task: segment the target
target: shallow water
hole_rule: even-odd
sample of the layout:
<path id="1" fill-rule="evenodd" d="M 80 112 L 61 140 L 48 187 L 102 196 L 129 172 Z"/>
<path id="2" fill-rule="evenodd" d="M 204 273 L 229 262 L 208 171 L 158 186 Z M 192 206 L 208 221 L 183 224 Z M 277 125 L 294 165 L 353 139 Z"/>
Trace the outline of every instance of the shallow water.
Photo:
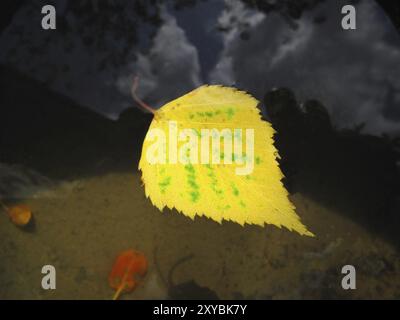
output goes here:
<path id="1" fill-rule="evenodd" d="M 398 112 L 400 82 L 400 41 L 398 31 L 377 3 L 365 0 L 357 2 L 358 30 L 345 32 L 340 27 L 340 8 L 342 1 L 327 1 L 298 8 L 284 5 L 267 12 L 238 1 L 194 1 L 194 5 L 175 8 L 171 2 L 159 7 L 145 6 L 146 11 L 121 1 L 123 9 L 114 8 L 70 7 L 63 1 L 56 2 L 62 16 L 54 35 L 31 27 L 41 19 L 32 14 L 42 2 L 33 1 L 18 8 L 11 23 L 0 35 L 1 89 L 0 100 L 1 110 L 0 198 L 7 203 L 23 202 L 32 208 L 36 224 L 29 231 L 13 226 L 4 213 L 0 217 L 0 299 L 109 299 L 114 295 L 107 278 L 117 254 L 129 248 L 142 251 L 149 261 L 148 273 L 142 284 L 132 292 L 122 295 L 121 299 L 201 298 L 206 287 L 210 298 L 215 295 L 222 299 L 267 299 L 400 298 L 399 212 L 400 206 L 398 135 L 400 127 Z M 146 199 L 137 169 L 143 138 L 152 117 L 133 108 L 129 90 L 135 73 L 140 73 L 139 95 L 152 105 L 158 107 L 204 83 L 217 83 L 245 89 L 258 99 L 277 132 L 276 144 L 281 156 L 281 168 L 286 177 L 284 182 L 297 213 L 317 238 L 304 237 L 273 226 L 243 226 L 225 221 L 222 225 L 201 216 L 192 220 L 171 209 L 161 212 Z M 55 265 L 57 273 L 57 290 L 41 289 L 41 267 L 47 264 Z M 357 290 L 343 290 L 341 268 L 349 263 L 357 269 Z M 120 31 L 109 26 L 109 19 L 119 14 L 127 29 Z M 178 295 L 176 286 L 191 281 L 196 282 Z M 88 20 L 91 10 L 97 14 L 95 20 Z"/>

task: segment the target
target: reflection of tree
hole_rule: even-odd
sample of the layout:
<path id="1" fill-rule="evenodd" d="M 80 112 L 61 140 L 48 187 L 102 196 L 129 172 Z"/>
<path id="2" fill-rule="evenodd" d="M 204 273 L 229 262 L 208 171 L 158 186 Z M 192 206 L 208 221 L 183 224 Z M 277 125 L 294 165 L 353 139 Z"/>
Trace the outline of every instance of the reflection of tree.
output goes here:
<path id="1" fill-rule="evenodd" d="M 20 10 L 25 8 L 27 12 L 23 18 L 14 22 L 11 31 L 19 40 L 18 48 L 12 49 L 8 57 L 10 61 L 19 62 L 17 52 L 22 48 L 26 48 L 32 56 L 39 55 L 51 43 L 56 42 L 61 50 L 68 53 L 74 50 L 76 46 L 82 43 L 84 49 L 100 58 L 97 67 L 102 70 L 109 66 L 115 68 L 134 60 L 136 56 L 132 54 L 132 49 L 140 44 L 142 49 L 146 49 L 158 28 L 162 24 L 161 5 L 171 5 L 175 10 L 179 10 L 196 5 L 197 0 L 184 1 L 180 0 L 135 0 L 131 1 L 121 0 L 96 0 L 66 1 L 65 8 L 57 7 L 57 33 L 56 37 L 38 32 L 32 32 L 26 29 L 26 19 L 32 17 L 35 24 L 40 22 L 40 12 L 44 2 L 40 0 L 30 1 L 16 0 L 6 1 L 4 5 L 6 9 L 1 12 L 2 23 L 0 33 L 12 20 L 13 16 Z M 54 4 L 51 0 L 45 4 Z"/>
<path id="2" fill-rule="evenodd" d="M 126 63 L 130 50 L 138 43 L 139 37 L 139 24 L 147 24 L 154 27 L 158 27 L 161 23 L 159 1 L 155 0 L 149 1 L 131 1 L 129 2 L 121 0 L 94 1 L 85 0 L 87 1 L 69 1 L 64 14 L 60 17 L 61 21 L 58 25 L 62 34 L 66 35 L 71 34 L 81 36 L 85 46 L 103 56 L 100 62 L 100 69 L 103 69 L 108 62 L 116 67 Z"/>
<path id="3" fill-rule="evenodd" d="M 297 27 L 295 20 L 301 18 L 304 11 L 312 9 L 325 0 L 283 0 L 277 1 L 255 0 L 240 0 L 244 3 L 249 7 L 258 10 L 267 14 L 273 12 L 278 12 L 287 22 L 291 28 L 296 29 Z M 315 22 L 319 23 L 324 21 L 324 17 L 316 17 Z"/>
<path id="4" fill-rule="evenodd" d="M 325 0 L 281 0 L 277 1 L 273 0 L 240 0 L 249 7 L 263 12 L 267 14 L 274 11 L 280 13 L 292 27 L 296 27 L 295 20 L 301 18 L 304 11 L 312 9 Z M 400 1 L 382 0 L 375 0 L 383 9 L 400 32 Z M 322 23 L 326 18 L 322 16 L 317 16 L 313 21 L 317 23 Z M 347 4 L 357 4 L 361 0 L 349 0 Z"/>
<path id="5" fill-rule="evenodd" d="M 257 9 L 265 13 L 269 13 L 273 11 L 277 11 L 293 19 L 297 19 L 301 17 L 303 12 L 310 9 L 314 8 L 318 4 L 325 0 L 285 0 L 277 1 L 255 0 L 243 0 L 241 1 L 250 7 Z"/>
<path id="6" fill-rule="evenodd" d="M 63 42 L 67 52 L 73 48 L 73 42 L 71 38 L 81 38 L 82 42 L 90 52 L 98 53 L 103 56 L 99 63 L 99 68 L 103 69 L 108 64 L 117 67 L 136 57 L 129 57 L 132 48 L 138 44 L 141 37 L 147 38 L 145 42 L 150 40 L 162 22 L 160 11 L 160 6 L 166 4 L 170 5 L 176 10 L 181 10 L 188 7 L 195 7 L 199 0 L 136 0 L 132 1 L 120 0 L 83 0 L 81 1 L 67 1 L 65 11 L 58 16 L 59 21 L 57 25 L 59 41 Z M 282 0 L 278 1 L 268 0 L 236 0 L 242 2 L 248 7 L 266 13 L 277 12 L 282 15 L 292 28 L 297 28 L 296 20 L 300 18 L 305 11 L 313 9 L 325 0 Z M 43 1 L 6 0 L 2 5 L 0 33 L 11 20 L 12 15 L 23 6 L 31 6 L 36 13 L 43 4 Z M 400 3 L 393 1 L 376 0 L 385 10 L 396 25 L 400 28 Z M 41 44 L 37 43 L 35 38 L 25 37 L 22 42 L 28 43 L 32 53 L 40 51 Z M 316 16 L 315 23 L 322 23 L 326 17 Z M 249 35 L 244 27 L 242 38 L 247 39 Z M 16 29 L 20 30 L 25 21 L 21 21 Z M 358 0 L 349 1 L 355 4 Z M 146 30 L 141 30 L 142 25 Z M 232 25 L 236 21 L 230 21 Z M 225 26 L 228 30 L 230 26 Z M 224 31 L 222 27 L 219 31 Z"/>
<path id="7" fill-rule="evenodd" d="M 296 100 L 294 93 L 290 89 L 282 88 L 267 92 L 264 98 L 264 102 L 268 107 L 268 115 L 276 131 L 275 142 L 281 156 L 280 165 L 286 177 L 285 182 L 291 193 L 298 192 L 308 196 L 329 207 L 333 208 L 400 247 L 400 237 L 398 231 L 400 220 L 398 213 L 399 206 L 398 197 L 400 193 L 400 173 L 396 165 L 400 160 L 399 138 L 378 137 L 360 133 L 362 125 L 353 129 L 339 130 L 332 126 L 328 113 L 322 103 L 315 100 L 310 100 L 300 105 Z"/>

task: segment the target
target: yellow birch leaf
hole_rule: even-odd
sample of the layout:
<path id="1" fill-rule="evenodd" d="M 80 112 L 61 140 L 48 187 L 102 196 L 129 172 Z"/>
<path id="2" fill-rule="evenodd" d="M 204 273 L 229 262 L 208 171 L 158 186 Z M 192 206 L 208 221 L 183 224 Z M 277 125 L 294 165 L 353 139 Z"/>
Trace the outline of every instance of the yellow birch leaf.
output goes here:
<path id="1" fill-rule="evenodd" d="M 160 211 L 165 207 L 172 208 L 193 219 L 196 215 L 210 218 L 220 223 L 224 220 L 232 221 L 241 225 L 248 224 L 264 225 L 269 224 L 295 231 L 302 235 L 314 236 L 302 223 L 288 197 L 288 193 L 281 182 L 283 175 L 278 165 L 277 159 L 279 155 L 273 143 L 274 130 L 270 123 L 261 119 L 257 100 L 248 94 L 233 88 L 213 85 L 200 87 L 185 95 L 166 104 L 157 110 L 144 141 L 139 167 L 141 171 L 146 195 Z"/>

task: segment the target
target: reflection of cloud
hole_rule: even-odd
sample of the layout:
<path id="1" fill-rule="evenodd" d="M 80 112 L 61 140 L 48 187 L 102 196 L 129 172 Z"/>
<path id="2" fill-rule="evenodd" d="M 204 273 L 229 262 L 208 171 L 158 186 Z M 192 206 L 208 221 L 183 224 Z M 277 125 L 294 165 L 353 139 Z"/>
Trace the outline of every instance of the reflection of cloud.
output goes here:
<path id="1" fill-rule="evenodd" d="M 243 16 L 250 21 L 257 21 L 250 28 L 250 38 L 242 41 L 238 28 L 231 30 L 225 38 L 225 48 L 215 69 L 209 74 L 210 82 L 218 82 L 230 85 L 234 82 L 238 86 L 250 91 L 261 99 L 266 90 L 280 86 L 286 86 L 294 90 L 300 99 L 317 98 L 330 110 L 334 123 L 340 127 L 352 126 L 366 121 L 366 130 L 372 133 L 389 132 L 400 133 L 400 122 L 394 122 L 395 118 L 388 119 L 383 112 L 389 84 L 400 91 L 400 40 L 390 35 L 397 34 L 377 5 L 371 0 L 363 0 L 357 7 L 357 31 L 344 31 L 341 27 L 340 7 L 347 1 L 327 1 L 319 6 L 313 11 L 306 12 L 298 22 L 298 29 L 292 29 L 282 17 L 275 13 L 269 14 L 260 19 L 259 13 L 252 13 L 236 2 L 237 8 L 226 8 L 225 16 L 235 11 L 241 10 Z M 317 24 L 313 22 L 314 17 L 322 14 L 329 18 L 323 23 Z"/>
<path id="2" fill-rule="evenodd" d="M 0 63 L 13 66 L 20 71 L 44 83 L 54 90 L 72 98 L 82 105 L 92 108 L 106 115 L 115 116 L 115 108 L 124 98 L 116 94 L 116 90 L 108 85 L 108 80 L 114 77 L 111 66 L 107 66 L 102 70 L 98 69 L 105 54 L 94 53 L 93 48 L 85 44 L 82 40 L 89 35 L 88 29 L 76 30 L 70 28 L 65 34 L 59 30 L 62 29 L 60 19 L 57 23 L 57 30 L 42 30 L 40 26 L 41 15 L 39 2 L 26 2 L 16 14 L 10 26 L 0 36 Z M 58 16 L 63 16 L 74 25 L 74 15 L 70 12 L 65 11 L 66 0 L 59 0 L 56 4 Z"/>
<path id="3" fill-rule="evenodd" d="M 398 34 L 373 0 L 362 0 L 357 6 L 357 31 L 345 31 L 341 29 L 341 7 L 346 1 L 326 0 L 310 11 L 305 11 L 294 27 L 281 15 L 273 11 L 267 15 L 245 7 L 241 1 L 225 0 L 225 8 L 204 4 L 202 14 L 207 14 L 207 25 L 216 25 L 225 31 L 214 37 L 204 33 L 201 27 L 191 28 L 191 24 L 202 25 L 203 15 L 194 15 L 190 10 L 179 12 L 179 21 L 164 9 L 161 14 L 164 22 L 158 30 L 147 30 L 152 28 L 138 23 L 139 32 L 145 38 L 153 31 L 157 31 L 146 53 L 139 53 L 134 43 L 125 58 L 116 66 L 107 63 L 103 69 L 98 68 L 105 55 L 82 41 L 90 30 L 70 30 L 65 34 L 40 30 L 40 15 L 35 14 L 37 8 L 34 1 L 26 3 L 16 15 L 10 27 L 3 31 L 0 38 L 0 63 L 13 65 L 23 72 L 48 84 L 51 88 L 72 98 L 79 103 L 114 118 L 125 108 L 133 104 L 130 93 L 133 74 L 140 74 L 139 95 L 152 105 L 157 106 L 186 92 L 201 84 L 199 53 L 202 60 L 203 74 L 208 76 L 208 82 L 235 85 L 251 92 L 260 100 L 266 91 L 274 87 L 286 86 L 292 89 L 301 100 L 313 98 L 318 99 L 328 108 L 335 124 L 341 127 L 352 126 L 364 121 L 369 132 L 400 132 L 398 96 L 400 89 L 400 43 Z M 110 48 L 118 48 L 129 41 L 123 34 L 120 40 L 111 40 Z M 70 12 L 65 11 L 66 19 L 72 21 L 77 18 Z M 323 23 L 314 23 L 314 17 L 327 17 Z M 189 41 L 183 28 L 186 28 L 191 36 Z M 393 91 L 393 99 L 388 99 L 389 90 Z M 218 41 L 222 41 L 223 51 L 219 52 L 221 45 Z M 65 0 L 59 0 L 58 9 Z M 57 14 L 63 15 L 62 9 Z M 214 56 L 218 57 L 216 65 Z"/>
<path id="4" fill-rule="evenodd" d="M 225 8 L 218 19 L 218 24 L 220 28 L 226 29 L 223 40 L 225 49 L 222 53 L 221 59 L 217 62 L 214 69 L 210 72 L 209 79 L 209 83 L 223 84 L 231 86 L 236 84 L 235 77 L 233 70 L 233 62 L 235 47 L 235 43 L 240 42 L 240 35 L 243 25 L 256 29 L 258 25 L 264 18 L 264 14 L 254 10 L 246 9 L 243 3 L 239 1 L 233 2 L 235 1 L 225 0 Z"/>
<path id="5" fill-rule="evenodd" d="M 159 28 L 153 40 L 148 54 L 138 54 L 134 44 L 122 62 L 121 57 L 118 66 L 108 62 L 101 67 L 105 54 L 81 41 L 87 36 L 95 36 L 85 29 L 81 30 L 70 30 L 64 35 L 59 30 L 53 31 L 45 31 L 40 28 L 40 20 L 41 16 L 37 14 L 38 8 L 37 3 L 29 2 L 18 11 L 12 23 L 0 36 L 0 63 L 7 64 L 15 67 L 20 71 L 36 79 L 44 82 L 52 89 L 74 99 L 80 104 L 91 108 L 96 111 L 115 119 L 124 108 L 134 105 L 129 91 L 134 73 L 139 73 L 141 77 L 139 92 L 142 96 L 147 96 L 156 107 L 161 103 L 176 97 L 192 89 L 200 84 L 199 76 L 200 70 L 196 48 L 188 42 L 184 32 L 177 24 L 175 18 L 163 10 L 164 24 Z M 114 47 L 118 48 L 129 41 L 128 37 L 121 36 L 121 40 L 111 40 Z M 75 17 L 71 12 L 66 12 L 66 18 L 73 26 Z M 66 1 L 60 0 L 57 6 L 57 13 L 63 16 L 62 4 Z"/>
<path id="6" fill-rule="evenodd" d="M 277 50 L 270 63 L 272 67 L 294 54 L 295 54 L 299 51 L 303 51 L 306 47 L 312 35 L 313 28 L 311 28 L 310 24 L 304 23 L 300 23 L 297 28 L 295 33 L 292 29 L 287 36 L 284 42 L 279 46 L 278 46 Z"/>
<path id="7" fill-rule="evenodd" d="M 132 74 L 136 72 L 141 76 L 141 81 L 139 89 L 139 96 L 145 96 L 158 106 L 193 89 L 201 84 L 200 77 L 200 67 L 196 48 L 188 42 L 184 32 L 176 23 L 176 19 L 164 11 L 163 16 L 165 23 L 158 31 L 154 39 L 153 44 L 148 55 L 139 54 L 137 62 L 132 68 L 128 75 L 120 77 L 118 81 L 119 87 L 124 93 L 129 94 L 132 81 Z"/>

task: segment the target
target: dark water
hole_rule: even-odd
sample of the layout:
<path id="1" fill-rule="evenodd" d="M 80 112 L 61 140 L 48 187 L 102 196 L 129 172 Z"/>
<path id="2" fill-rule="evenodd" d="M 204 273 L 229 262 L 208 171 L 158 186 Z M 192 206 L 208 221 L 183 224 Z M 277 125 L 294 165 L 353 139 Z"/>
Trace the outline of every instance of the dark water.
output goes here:
<path id="1" fill-rule="evenodd" d="M 357 14 L 357 29 L 344 31 L 341 26 L 341 7 L 349 1 L 154 1 L 75 2 L 53 1 L 57 9 L 57 30 L 45 31 L 40 28 L 42 1 L 21 1 L 11 9 L 0 35 L 1 90 L 0 97 L 1 113 L 0 198 L 7 202 L 22 201 L 32 206 L 36 220 L 35 232 L 22 232 L 2 217 L 0 236 L 0 298 L 109 298 L 113 294 L 106 281 L 114 258 L 122 250 L 132 247 L 145 253 L 151 266 L 144 285 L 125 297 L 129 299 L 166 298 L 179 291 L 179 297 L 199 297 L 206 292 L 213 297 L 228 298 L 400 298 L 399 216 L 400 40 L 396 15 L 389 17 L 379 3 L 371 0 L 353 1 Z M 152 118 L 135 108 L 130 92 L 134 75 L 140 76 L 138 95 L 151 105 L 157 107 L 205 83 L 233 86 L 249 92 L 260 101 L 262 109 L 277 131 L 276 144 L 282 158 L 280 165 L 286 177 L 284 181 L 299 214 L 317 235 L 317 239 L 307 239 L 274 227 L 241 227 L 232 223 L 217 224 L 206 219 L 189 220 L 174 211 L 162 215 L 145 197 L 136 171 L 142 140 Z M 57 290 L 50 292 L 39 289 L 41 267 L 46 264 L 56 265 L 59 277 Z M 353 264 L 358 272 L 357 291 L 345 291 L 340 287 L 342 265 Z M 174 269 L 174 283 L 162 280 Z M 194 258 L 177 265 L 186 255 Z M 177 282 L 188 286 L 177 287 Z"/>
<path id="2" fill-rule="evenodd" d="M 374 1 L 357 1 L 357 30 L 344 31 L 341 26 L 343 1 L 311 1 L 296 5 L 285 2 L 269 11 L 258 2 L 232 1 L 189 1 L 179 6 L 174 1 L 160 2 L 160 6 L 119 2 L 114 7 L 108 2 L 95 6 L 56 1 L 59 18 L 57 31 L 44 32 L 39 28 L 41 16 L 36 14 L 41 2 L 32 2 L 21 7 L 14 16 L 12 23 L 2 31 L 0 61 L 48 84 L 51 88 L 104 115 L 116 118 L 122 110 L 132 105 L 129 92 L 133 75 L 139 74 L 142 79 L 139 93 L 157 107 L 204 83 L 217 83 L 245 89 L 261 100 L 266 92 L 274 88 L 289 87 L 301 102 L 310 99 L 317 99 L 325 106 L 337 126 L 351 128 L 365 122 L 365 131 L 373 133 L 398 133 L 400 118 L 398 108 L 400 39 L 396 28 L 380 6 Z"/>

